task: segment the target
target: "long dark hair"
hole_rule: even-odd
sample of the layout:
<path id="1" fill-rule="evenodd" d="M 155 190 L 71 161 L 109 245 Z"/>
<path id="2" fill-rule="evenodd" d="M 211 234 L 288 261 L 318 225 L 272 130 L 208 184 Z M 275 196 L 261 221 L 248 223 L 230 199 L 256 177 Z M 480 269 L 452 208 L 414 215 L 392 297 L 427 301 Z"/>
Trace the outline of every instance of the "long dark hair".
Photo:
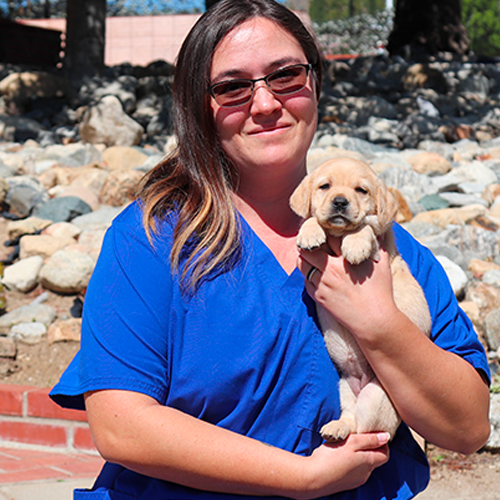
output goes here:
<path id="1" fill-rule="evenodd" d="M 295 14 L 287 8 L 273 0 L 221 0 L 207 11 L 194 26 L 183 43 L 178 56 L 173 88 L 174 101 L 173 118 L 178 145 L 174 153 L 158 164 L 145 178 L 140 190 L 140 195 L 144 208 L 144 224 L 149 237 L 158 229 L 157 221 L 163 219 L 169 211 L 175 210 L 178 218 L 174 233 L 174 243 L 171 254 L 171 263 L 174 270 L 178 269 L 182 257 L 184 263 L 180 280 L 184 287 L 194 289 L 216 269 L 220 269 L 237 258 L 240 247 L 238 219 L 230 196 L 237 182 L 235 170 L 223 150 L 218 139 L 210 105 L 210 96 L 208 92 L 213 55 L 218 45 L 229 32 L 247 20 L 258 17 L 269 19 L 294 36 L 301 46 L 312 68 L 318 96 L 321 88 L 322 74 L 321 57 L 314 37 Z"/>

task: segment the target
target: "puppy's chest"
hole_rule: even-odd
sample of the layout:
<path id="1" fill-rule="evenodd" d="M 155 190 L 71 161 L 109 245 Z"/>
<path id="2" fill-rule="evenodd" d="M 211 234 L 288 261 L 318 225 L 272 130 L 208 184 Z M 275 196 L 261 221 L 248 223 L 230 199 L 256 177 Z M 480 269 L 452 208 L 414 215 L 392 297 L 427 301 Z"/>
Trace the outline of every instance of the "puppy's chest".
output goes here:
<path id="1" fill-rule="evenodd" d="M 362 386 L 373 377 L 373 373 L 364 355 L 354 337 L 346 328 L 341 325 L 326 311 L 322 307 L 318 307 L 318 315 L 326 347 L 331 358 L 340 372 L 342 376 L 348 379 L 357 379 Z"/>

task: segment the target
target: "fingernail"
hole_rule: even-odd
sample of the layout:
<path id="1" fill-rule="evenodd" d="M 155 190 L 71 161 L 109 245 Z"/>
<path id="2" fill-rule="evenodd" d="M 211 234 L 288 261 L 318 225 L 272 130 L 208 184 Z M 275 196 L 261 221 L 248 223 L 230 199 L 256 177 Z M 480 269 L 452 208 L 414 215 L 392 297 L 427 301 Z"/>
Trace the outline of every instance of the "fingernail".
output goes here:
<path id="1" fill-rule="evenodd" d="M 379 442 L 381 445 L 385 444 L 389 442 L 391 438 L 390 434 L 387 432 L 380 432 L 382 433 L 377 433 L 377 435 Z"/>

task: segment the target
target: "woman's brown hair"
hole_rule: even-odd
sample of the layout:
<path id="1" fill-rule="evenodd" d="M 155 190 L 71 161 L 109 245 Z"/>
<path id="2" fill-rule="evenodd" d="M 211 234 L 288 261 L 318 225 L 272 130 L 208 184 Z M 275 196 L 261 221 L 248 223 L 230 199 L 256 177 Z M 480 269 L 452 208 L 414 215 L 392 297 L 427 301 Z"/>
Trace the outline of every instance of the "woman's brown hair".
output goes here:
<path id="1" fill-rule="evenodd" d="M 251 18 L 262 17 L 271 20 L 293 35 L 301 45 L 308 61 L 312 65 L 318 95 L 321 87 L 322 72 L 320 55 L 314 38 L 299 19 L 287 8 L 273 0 L 221 0 L 205 13 L 190 31 L 179 52 L 173 86 L 174 101 L 172 114 L 178 146 L 175 151 L 146 175 L 138 193 L 143 206 L 143 222 L 149 238 L 158 230 L 158 223 L 171 211 L 175 212 L 177 220 L 174 232 L 174 242 L 171 253 L 171 265 L 175 272 L 182 267 L 181 282 L 184 289 L 194 291 L 203 280 L 233 264 L 238 259 L 240 250 L 238 216 L 231 200 L 231 193 L 237 185 L 237 176 L 235 170 L 223 150 L 217 136 L 210 105 L 211 96 L 208 91 L 213 54 L 221 40 L 233 29 Z"/>

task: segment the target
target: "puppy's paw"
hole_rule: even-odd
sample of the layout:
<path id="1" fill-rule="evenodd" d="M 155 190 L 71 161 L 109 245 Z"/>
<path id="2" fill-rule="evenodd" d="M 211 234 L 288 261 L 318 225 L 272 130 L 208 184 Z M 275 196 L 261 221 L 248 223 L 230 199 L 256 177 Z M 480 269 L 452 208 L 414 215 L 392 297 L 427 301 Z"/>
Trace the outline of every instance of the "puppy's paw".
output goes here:
<path id="1" fill-rule="evenodd" d="M 299 248 L 305 250 L 313 250 L 318 248 L 326 242 L 326 235 L 322 227 L 320 226 L 315 218 L 310 218 L 304 222 L 297 236 L 296 243 Z"/>
<path id="2" fill-rule="evenodd" d="M 356 232 L 347 235 L 343 237 L 341 249 L 342 254 L 349 263 L 356 265 L 371 258 L 378 262 L 379 258 L 379 246 L 375 234 L 370 226 L 366 226 Z"/>
<path id="3" fill-rule="evenodd" d="M 347 438 L 350 434 L 356 432 L 350 424 L 344 420 L 341 419 L 339 420 L 332 421 L 325 425 L 321 428 L 320 433 L 323 439 L 330 442 L 341 441 Z"/>
<path id="4" fill-rule="evenodd" d="M 365 246 L 357 245 L 345 245 L 343 242 L 342 247 L 342 254 L 347 261 L 351 264 L 355 265 L 359 264 L 364 261 L 369 259 L 372 255 L 373 251 L 371 245 L 363 245 Z"/>

